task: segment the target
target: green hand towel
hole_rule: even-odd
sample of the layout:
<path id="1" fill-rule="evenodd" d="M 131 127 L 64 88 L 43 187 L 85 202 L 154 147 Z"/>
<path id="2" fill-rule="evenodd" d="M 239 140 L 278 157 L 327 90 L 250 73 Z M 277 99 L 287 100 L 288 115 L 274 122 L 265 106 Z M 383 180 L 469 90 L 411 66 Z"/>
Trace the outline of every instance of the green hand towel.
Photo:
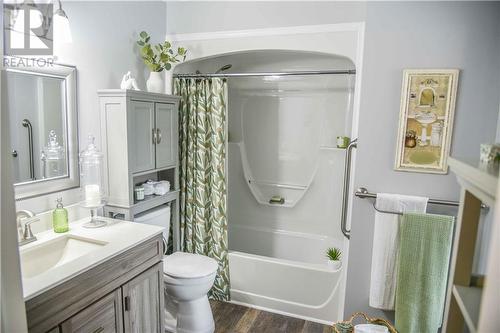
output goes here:
<path id="1" fill-rule="evenodd" d="M 453 229 L 454 217 L 442 215 L 410 213 L 403 215 L 400 231 L 399 256 L 395 308 L 395 326 L 399 333 L 435 333 L 441 325 L 443 313 Z"/>

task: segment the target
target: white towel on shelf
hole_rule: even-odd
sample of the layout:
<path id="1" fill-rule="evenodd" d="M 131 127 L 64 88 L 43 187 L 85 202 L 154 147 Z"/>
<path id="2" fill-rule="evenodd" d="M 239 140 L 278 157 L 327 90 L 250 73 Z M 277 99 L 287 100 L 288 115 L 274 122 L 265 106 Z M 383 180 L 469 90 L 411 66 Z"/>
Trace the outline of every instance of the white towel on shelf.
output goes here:
<path id="1" fill-rule="evenodd" d="M 371 273 L 369 305 L 372 307 L 387 310 L 394 310 L 395 304 L 395 298 L 397 275 L 397 256 L 399 245 L 399 227 L 401 215 L 384 213 L 376 211 L 373 242 Z M 395 212 L 412 212 L 425 213 L 427 206 L 428 198 L 395 194 L 379 193 L 376 200 L 376 207 L 381 210 Z"/>

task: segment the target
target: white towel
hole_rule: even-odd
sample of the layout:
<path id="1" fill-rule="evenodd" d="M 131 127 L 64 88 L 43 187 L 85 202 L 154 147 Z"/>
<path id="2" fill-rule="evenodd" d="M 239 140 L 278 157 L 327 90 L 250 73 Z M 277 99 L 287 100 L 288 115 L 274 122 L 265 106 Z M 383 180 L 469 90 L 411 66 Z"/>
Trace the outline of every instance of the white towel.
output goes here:
<path id="1" fill-rule="evenodd" d="M 400 215 L 383 213 L 376 211 L 373 242 L 371 274 L 369 305 L 372 307 L 387 310 L 394 310 L 395 304 L 395 296 L 397 276 L 396 274 L 399 233 Z M 424 213 L 426 210 L 428 198 L 394 194 L 378 193 L 376 201 L 376 207 L 381 210 L 397 212 L 415 212 Z"/>

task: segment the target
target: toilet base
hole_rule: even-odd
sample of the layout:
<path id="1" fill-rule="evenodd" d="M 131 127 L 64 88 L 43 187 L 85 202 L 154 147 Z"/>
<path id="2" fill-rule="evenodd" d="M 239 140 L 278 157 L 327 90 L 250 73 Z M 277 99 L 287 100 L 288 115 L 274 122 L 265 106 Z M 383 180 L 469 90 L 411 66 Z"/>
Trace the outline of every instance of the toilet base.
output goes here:
<path id="1" fill-rule="evenodd" d="M 206 295 L 198 299 L 190 301 L 177 302 L 172 299 L 165 293 L 165 328 L 168 332 L 177 333 L 213 333 L 215 330 L 215 325 L 209 301 Z"/>

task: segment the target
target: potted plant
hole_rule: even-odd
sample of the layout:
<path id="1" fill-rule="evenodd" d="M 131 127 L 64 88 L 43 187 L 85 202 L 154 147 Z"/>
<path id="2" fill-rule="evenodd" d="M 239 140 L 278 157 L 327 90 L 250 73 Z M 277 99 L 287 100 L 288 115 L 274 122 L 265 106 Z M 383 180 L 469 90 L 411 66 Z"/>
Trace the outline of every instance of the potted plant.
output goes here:
<path id="1" fill-rule="evenodd" d="M 165 93 L 164 82 L 162 78 L 162 74 L 163 70 L 169 71 L 174 63 L 178 63 L 186 59 L 187 50 L 179 46 L 175 52 L 170 42 L 166 41 L 156 44 L 150 44 L 150 37 L 148 33 L 143 30 L 139 35 L 137 43 L 140 47 L 140 54 L 145 64 L 151 72 L 149 78 L 146 83 L 148 92 Z"/>
<path id="2" fill-rule="evenodd" d="M 408 130 L 406 133 L 405 140 L 405 147 L 410 148 L 414 148 L 417 144 L 417 136 L 416 131 L 412 130 Z"/>
<path id="3" fill-rule="evenodd" d="M 326 255 L 328 259 L 328 263 L 327 261 L 328 267 L 329 267 L 335 270 L 338 270 L 341 266 L 341 257 L 342 253 L 340 249 L 338 248 L 328 248 L 326 251 Z"/>

